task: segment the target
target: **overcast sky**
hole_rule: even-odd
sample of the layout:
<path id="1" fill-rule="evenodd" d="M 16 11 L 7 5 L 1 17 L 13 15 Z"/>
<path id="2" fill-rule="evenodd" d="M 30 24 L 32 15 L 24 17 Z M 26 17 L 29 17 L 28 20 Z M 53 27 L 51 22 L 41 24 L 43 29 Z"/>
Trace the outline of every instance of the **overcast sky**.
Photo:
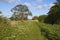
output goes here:
<path id="1" fill-rule="evenodd" d="M 33 16 L 37 16 L 45 14 L 47 14 L 49 10 L 53 5 L 54 7 L 54 4 L 53 3 L 57 1 L 55 0 L 0 0 L 0 11 L 2 11 L 4 16 L 10 17 L 13 13 L 11 11 L 12 8 L 18 4 L 23 4 L 27 5 L 30 11 L 32 12 Z"/>

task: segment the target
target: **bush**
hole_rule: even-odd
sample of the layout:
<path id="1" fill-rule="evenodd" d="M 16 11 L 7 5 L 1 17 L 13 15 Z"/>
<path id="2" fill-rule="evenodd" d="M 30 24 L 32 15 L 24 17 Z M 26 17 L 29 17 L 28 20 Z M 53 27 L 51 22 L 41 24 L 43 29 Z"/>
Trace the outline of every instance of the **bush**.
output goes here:
<path id="1" fill-rule="evenodd" d="M 39 26 L 41 31 L 41 35 L 45 37 L 43 38 L 47 38 L 49 40 L 60 40 L 60 28 L 59 30 L 60 26 L 60 25 L 53 25 L 41 23 L 39 23 Z"/>
<path id="2" fill-rule="evenodd" d="M 39 17 L 37 16 L 35 16 L 31 19 L 34 20 L 38 20 Z"/>
<path id="3" fill-rule="evenodd" d="M 41 17 L 40 15 L 38 19 L 39 21 L 40 22 L 44 22 L 44 19 L 48 16 L 46 15 L 41 15 Z"/>
<path id="4" fill-rule="evenodd" d="M 9 25 L 8 20 L 6 17 L 0 17 L 0 27 L 4 26 Z"/>

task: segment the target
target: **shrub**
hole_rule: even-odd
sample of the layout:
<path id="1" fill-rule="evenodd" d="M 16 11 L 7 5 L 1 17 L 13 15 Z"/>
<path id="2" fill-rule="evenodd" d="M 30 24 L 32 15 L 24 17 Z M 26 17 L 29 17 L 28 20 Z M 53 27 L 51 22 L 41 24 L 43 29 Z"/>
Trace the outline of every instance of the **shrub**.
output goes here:
<path id="1" fill-rule="evenodd" d="M 44 20 L 47 16 L 48 15 L 41 15 L 42 16 L 39 16 L 38 20 L 40 21 L 38 22 L 43 22 Z"/>
<path id="2" fill-rule="evenodd" d="M 5 17 L 0 17 L 0 24 L 1 28 L 3 26 L 9 25 L 8 19 Z"/>
<path id="3" fill-rule="evenodd" d="M 35 16 L 31 19 L 34 20 L 38 20 L 38 16 Z"/>

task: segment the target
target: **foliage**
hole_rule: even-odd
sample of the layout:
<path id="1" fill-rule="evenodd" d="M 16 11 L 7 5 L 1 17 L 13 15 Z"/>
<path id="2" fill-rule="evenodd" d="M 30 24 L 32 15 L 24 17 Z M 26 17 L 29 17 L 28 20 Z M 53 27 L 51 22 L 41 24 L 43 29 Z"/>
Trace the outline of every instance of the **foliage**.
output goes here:
<path id="1" fill-rule="evenodd" d="M 13 8 L 12 9 L 11 11 L 14 13 L 10 19 L 15 20 L 21 20 L 28 19 L 28 16 L 33 14 L 31 13 L 26 5 L 17 5 Z"/>
<path id="2" fill-rule="evenodd" d="M 2 13 L 0 10 L 0 27 L 4 25 L 5 25 L 6 21 L 6 19 L 1 15 Z"/>
<path id="3" fill-rule="evenodd" d="M 58 2 L 54 3 L 60 6 L 60 0 L 56 0 Z"/>
<path id="4" fill-rule="evenodd" d="M 2 16 L 2 12 L 0 10 L 0 16 Z"/>
<path id="5" fill-rule="evenodd" d="M 35 16 L 31 19 L 34 20 L 38 20 L 38 16 Z"/>
<path id="6" fill-rule="evenodd" d="M 1 14 L 2 14 L 1 10 L 0 13 Z"/>
<path id="7" fill-rule="evenodd" d="M 41 23 L 38 23 L 41 31 L 41 35 L 45 37 L 43 38 L 45 38 L 49 40 L 60 40 L 60 28 L 59 30 L 60 26 L 60 25 L 55 25 L 57 24 L 53 25 Z M 44 39 L 44 40 L 45 40 L 46 39 Z"/>
<path id="8" fill-rule="evenodd" d="M 47 15 L 41 15 L 41 16 L 39 16 L 39 18 L 36 16 L 33 18 L 34 20 L 35 18 L 39 20 L 39 22 L 36 22 L 36 21 L 30 21 L 30 20 L 26 21 L 24 19 L 27 19 L 27 15 L 31 15 L 31 12 L 28 10 L 27 6 L 24 5 L 18 5 L 12 9 L 12 12 L 14 13 L 11 18 L 12 20 L 21 20 L 22 18 L 23 22 L 22 21 L 21 22 L 18 21 L 18 24 L 17 25 L 9 25 L 9 24 L 12 24 L 10 23 L 11 21 L 8 21 L 8 19 L 4 17 L 0 16 L 0 40 L 60 40 L 60 25 L 57 25 L 58 23 L 60 23 L 60 6 L 59 6 L 59 3 L 60 1 L 59 0 L 57 0 L 58 1 L 57 4 L 50 9 L 49 13 L 48 13 L 48 16 Z M 42 23 L 43 21 L 48 23 L 50 23 L 50 24 L 45 24 L 45 23 Z M 54 24 L 54 25 L 51 25 L 51 24 Z M 26 12 L 28 11 L 29 13 Z M 27 13 L 27 15 L 25 15 Z M 46 20 L 44 21 L 44 19 Z M 58 5 L 57 4 L 58 4 Z M 1 12 L 0 12 L 1 13 Z"/>
<path id="9" fill-rule="evenodd" d="M 40 21 L 38 22 L 43 22 L 44 20 L 47 16 L 48 15 L 41 15 L 42 16 L 39 16 L 38 20 Z"/>
<path id="10" fill-rule="evenodd" d="M 60 24 L 60 6 L 57 4 L 52 7 L 51 8 L 49 12 L 48 11 L 48 15 L 44 22 L 46 23 L 53 24 Z M 57 3 L 59 3 L 58 1 Z"/>
<path id="11" fill-rule="evenodd" d="M 6 17 L 0 16 L 0 27 L 6 26 L 9 25 L 9 21 Z"/>

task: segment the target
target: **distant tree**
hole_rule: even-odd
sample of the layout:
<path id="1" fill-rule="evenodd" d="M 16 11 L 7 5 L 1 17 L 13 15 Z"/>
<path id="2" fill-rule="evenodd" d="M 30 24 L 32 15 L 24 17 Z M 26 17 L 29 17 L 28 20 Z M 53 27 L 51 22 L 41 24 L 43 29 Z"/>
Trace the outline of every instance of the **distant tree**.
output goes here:
<path id="1" fill-rule="evenodd" d="M 8 21 L 8 19 L 7 18 L 2 16 L 2 12 L 0 10 L 0 27 L 2 27 L 3 25 L 3 27 L 9 24 Z"/>
<path id="2" fill-rule="evenodd" d="M 60 6 L 60 0 L 55 0 L 57 1 L 56 4 Z"/>
<path id="3" fill-rule="evenodd" d="M 60 22 L 60 4 L 59 6 L 60 2 L 59 0 L 57 0 L 56 4 L 52 7 L 51 6 L 49 13 L 48 11 L 48 15 L 46 19 L 45 18 L 45 23 L 48 23 L 53 25 L 54 24 L 59 24 Z"/>
<path id="4" fill-rule="evenodd" d="M 44 19 L 48 16 L 46 15 L 40 15 L 38 19 L 40 23 L 41 22 L 44 22 Z"/>
<path id="5" fill-rule="evenodd" d="M 1 17 L 2 13 L 0 10 L 0 15 Z"/>
<path id="6" fill-rule="evenodd" d="M 32 11 L 29 11 L 28 7 L 25 5 L 17 5 L 13 8 L 12 9 L 11 11 L 14 13 L 11 18 L 13 20 L 21 20 L 28 19 L 28 16 L 33 14 L 30 12 Z"/>
<path id="7" fill-rule="evenodd" d="M 0 15 L 2 13 L 0 10 Z"/>
<path id="8" fill-rule="evenodd" d="M 37 16 L 35 16 L 31 19 L 34 20 L 38 20 L 39 17 Z"/>

